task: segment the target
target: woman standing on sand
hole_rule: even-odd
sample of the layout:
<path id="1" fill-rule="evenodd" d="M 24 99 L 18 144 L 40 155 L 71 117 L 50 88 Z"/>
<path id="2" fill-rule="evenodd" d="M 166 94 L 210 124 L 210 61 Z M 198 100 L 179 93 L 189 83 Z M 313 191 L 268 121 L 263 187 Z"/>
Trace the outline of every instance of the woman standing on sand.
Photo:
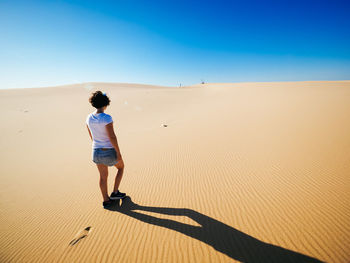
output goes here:
<path id="1" fill-rule="evenodd" d="M 112 117 L 104 112 L 111 101 L 104 92 L 96 91 L 90 96 L 89 101 L 96 110 L 88 115 L 86 121 L 87 128 L 92 141 L 92 160 L 96 164 L 100 174 L 100 179 L 99 184 L 103 198 L 103 207 L 107 207 L 111 206 L 113 200 L 120 199 L 126 196 L 126 193 L 121 193 L 118 189 L 123 175 L 124 165 L 118 145 L 117 139 L 113 127 L 113 122 Z M 115 180 L 114 189 L 110 196 L 108 196 L 107 184 L 108 172 L 108 166 L 115 166 L 118 171 Z"/>

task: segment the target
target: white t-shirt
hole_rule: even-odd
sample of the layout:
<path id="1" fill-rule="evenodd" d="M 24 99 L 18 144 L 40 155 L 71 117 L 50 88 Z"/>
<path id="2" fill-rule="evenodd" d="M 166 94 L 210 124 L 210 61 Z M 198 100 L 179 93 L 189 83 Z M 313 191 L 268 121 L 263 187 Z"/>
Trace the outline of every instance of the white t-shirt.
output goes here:
<path id="1" fill-rule="evenodd" d="M 92 147 L 93 149 L 98 148 L 114 148 L 109 139 L 106 129 L 105 125 L 109 124 L 109 123 L 113 122 L 112 118 L 109 114 L 103 113 L 95 113 L 95 112 L 89 114 L 86 119 L 86 123 L 88 126 L 91 132 L 93 140 Z"/>

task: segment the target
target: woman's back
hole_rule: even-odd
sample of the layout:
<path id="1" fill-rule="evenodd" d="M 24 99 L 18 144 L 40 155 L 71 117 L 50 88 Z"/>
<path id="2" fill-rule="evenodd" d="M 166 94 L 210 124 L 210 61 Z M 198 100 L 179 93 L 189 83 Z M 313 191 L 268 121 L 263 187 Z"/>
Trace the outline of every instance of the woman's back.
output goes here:
<path id="1" fill-rule="evenodd" d="M 93 139 L 92 148 L 114 148 L 108 136 L 107 131 L 105 126 L 110 123 L 113 122 L 112 118 L 109 114 L 103 113 L 90 113 L 87 117 L 86 122 L 91 132 Z"/>

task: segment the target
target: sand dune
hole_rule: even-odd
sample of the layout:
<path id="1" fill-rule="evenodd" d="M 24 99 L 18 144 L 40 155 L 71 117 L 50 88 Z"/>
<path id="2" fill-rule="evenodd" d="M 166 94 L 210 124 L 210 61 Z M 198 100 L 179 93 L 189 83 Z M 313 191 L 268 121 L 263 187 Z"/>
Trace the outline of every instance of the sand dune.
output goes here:
<path id="1" fill-rule="evenodd" d="M 0 246 L 0 262 L 286 262 L 350 262 L 350 81 L 208 84 L 180 88 L 118 83 L 88 83 L 44 88 L 0 90 L 1 127 Z M 121 189 L 130 196 L 109 210 L 103 209 L 96 166 L 91 162 L 91 144 L 85 125 L 86 114 L 93 111 L 87 100 L 93 90 L 104 90 L 113 101 L 106 112 L 114 117 L 115 128 L 126 167 Z M 116 171 L 110 167 L 109 191 Z"/>

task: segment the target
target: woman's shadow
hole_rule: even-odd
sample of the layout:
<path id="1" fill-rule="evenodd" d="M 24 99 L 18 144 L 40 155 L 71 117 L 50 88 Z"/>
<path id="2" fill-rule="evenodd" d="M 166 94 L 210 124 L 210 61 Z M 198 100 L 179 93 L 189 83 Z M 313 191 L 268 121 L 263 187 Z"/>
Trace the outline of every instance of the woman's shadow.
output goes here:
<path id="1" fill-rule="evenodd" d="M 132 202 L 131 198 L 127 196 L 120 205 L 119 199 L 114 206 L 107 208 L 112 211 L 116 211 L 147 223 L 174 230 L 201 241 L 211 246 L 216 250 L 236 260 L 243 262 L 322 262 L 316 259 L 287 249 L 263 242 L 236 229 L 212 218 L 190 209 L 182 208 L 152 207 L 139 205 Z M 167 215 L 182 216 L 187 216 L 196 222 L 201 226 L 194 226 L 167 219 L 163 219 L 137 212 L 134 210 L 145 211 Z"/>

